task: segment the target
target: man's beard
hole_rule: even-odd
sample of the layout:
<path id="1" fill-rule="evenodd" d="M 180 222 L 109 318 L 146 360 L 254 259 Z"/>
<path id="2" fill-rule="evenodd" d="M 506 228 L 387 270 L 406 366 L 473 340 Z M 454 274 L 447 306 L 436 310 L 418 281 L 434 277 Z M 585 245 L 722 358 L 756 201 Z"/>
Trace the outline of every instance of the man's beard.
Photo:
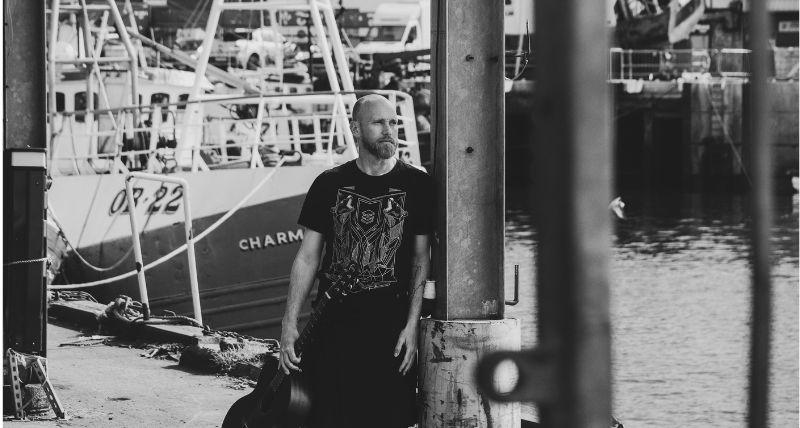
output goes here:
<path id="1" fill-rule="evenodd" d="M 372 142 L 364 141 L 364 147 L 368 152 L 377 157 L 381 159 L 388 159 L 394 156 L 396 148 L 396 139 L 389 143 L 385 140 L 380 140 L 376 142 Z"/>

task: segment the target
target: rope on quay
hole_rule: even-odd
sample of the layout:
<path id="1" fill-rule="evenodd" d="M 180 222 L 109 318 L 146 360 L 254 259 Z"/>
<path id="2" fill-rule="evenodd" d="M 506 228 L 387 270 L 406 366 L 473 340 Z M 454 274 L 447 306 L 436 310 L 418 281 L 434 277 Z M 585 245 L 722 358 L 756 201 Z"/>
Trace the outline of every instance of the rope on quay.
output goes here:
<path id="1" fill-rule="evenodd" d="M 265 184 L 270 180 L 285 162 L 285 156 L 282 156 L 271 172 L 267 175 L 246 195 L 232 208 L 224 215 L 205 230 L 191 240 L 196 243 L 200 241 L 232 216 L 236 212 Z M 132 270 L 127 273 L 104 279 L 95 281 L 77 284 L 57 285 L 49 285 L 47 289 L 56 290 L 65 290 L 69 289 L 91 287 L 103 285 L 133 276 L 137 274 L 137 270 Z M 188 244 L 184 244 L 151 263 L 141 268 L 144 272 L 165 262 L 186 250 Z"/>

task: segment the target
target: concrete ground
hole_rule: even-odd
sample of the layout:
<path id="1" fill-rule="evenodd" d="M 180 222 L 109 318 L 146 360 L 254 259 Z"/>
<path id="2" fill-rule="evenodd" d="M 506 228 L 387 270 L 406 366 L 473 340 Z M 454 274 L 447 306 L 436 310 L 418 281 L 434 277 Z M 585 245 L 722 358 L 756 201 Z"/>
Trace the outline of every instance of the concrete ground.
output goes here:
<path id="1" fill-rule="evenodd" d="M 232 378 L 193 373 L 179 366 L 177 362 L 170 360 L 149 359 L 141 356 L 144 350 L 103 344 L 82 347 L 70 346 L 59 347 L 63 343 L 72 342 L 87 334 L 75 329 L 49 323 L 48 328 L 48 357 L 49 375 L 58 396 L 68 415 L 68 420 L 4 421 L 3 425 L 11 427 L 169 427 L 180 426 L 203 427 L 219 427 L 229 406 L 251 389 L 236 389 L 241 383 Z"/>

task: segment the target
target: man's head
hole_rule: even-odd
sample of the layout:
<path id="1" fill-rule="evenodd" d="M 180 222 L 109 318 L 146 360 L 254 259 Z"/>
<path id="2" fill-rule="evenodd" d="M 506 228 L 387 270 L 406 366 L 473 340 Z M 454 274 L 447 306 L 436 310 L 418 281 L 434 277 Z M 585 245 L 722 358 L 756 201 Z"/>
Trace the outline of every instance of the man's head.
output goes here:
<path id="1" fill-rule="evenodd" d="M 353 118 L 351 124 L 351 129 L 354 137 L 359 145 L 359 148 L 365 150 L 379 159 L 389 159 L 394 155 L 398 145 L 397 133 L 398 121 L 395 108 L 386 98 L 375 94 L 370 94 L 358 99 L 353 108 Z"/>

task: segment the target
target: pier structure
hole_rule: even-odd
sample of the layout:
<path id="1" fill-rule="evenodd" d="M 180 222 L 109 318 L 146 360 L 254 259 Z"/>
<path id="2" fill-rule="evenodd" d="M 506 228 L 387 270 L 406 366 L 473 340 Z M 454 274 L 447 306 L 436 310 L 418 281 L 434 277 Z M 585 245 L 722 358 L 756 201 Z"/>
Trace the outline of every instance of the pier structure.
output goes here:
<path id="1" fill-rule="evenodd" d="M 20 352 L 46 356 L 46 326 L 47 320 L 45 271 L 47 266 L 45 250 L 45 194 L 48 184 L 46 165 L 46 144 L 47 140 L 45 66 L 45 18 L 44 1 L 9 0 L 4 2 L 4 44 L 11 47 L 4 50 L 4 184 L 3 189 L 6 206 L 4 217 L 3 291 L 4 295 L 4 352 L 10 348 Z"/>
<path id="2" fill-rule="evenodd" d="M 503 2 L 499 0 L 439 0 L 432 3 L 432 79 L 435 83 L 432 107 L 435 153 L 434 175 L 437 181 L 437 219 L 438 241 L 434 253 L 434 269 L 436 281 L 436 303 L 432 319 L 422 319 L 419 337 L 419 355 L 420 427 L 465 426 L 520 427 L 520 404 L 495 402 L 478 391 L 474 379 L 474 371 L 480 358 L 491 351 L 519 349 L 521 340 L 518 320 L 504 318 L 503 260 L 504 254 L 504 104 L 503 80 L 504 66 Z"/>

